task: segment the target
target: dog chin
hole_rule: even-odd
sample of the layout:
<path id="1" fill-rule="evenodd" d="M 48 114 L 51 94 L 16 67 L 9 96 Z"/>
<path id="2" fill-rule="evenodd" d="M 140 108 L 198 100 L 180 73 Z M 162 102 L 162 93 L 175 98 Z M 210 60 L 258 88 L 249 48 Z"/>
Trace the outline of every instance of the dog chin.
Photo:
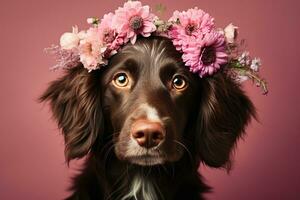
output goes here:
<path id="1" fill-rule="evenodd" d="M 144 156 L 140 156 L 130 157 L 126 159 L 130 162 L 130 163 L 142 166 L 147 166 L 160 165 L 165 163 L 165 160 L 163 158 L 155 156 L 146 155 Z"/>

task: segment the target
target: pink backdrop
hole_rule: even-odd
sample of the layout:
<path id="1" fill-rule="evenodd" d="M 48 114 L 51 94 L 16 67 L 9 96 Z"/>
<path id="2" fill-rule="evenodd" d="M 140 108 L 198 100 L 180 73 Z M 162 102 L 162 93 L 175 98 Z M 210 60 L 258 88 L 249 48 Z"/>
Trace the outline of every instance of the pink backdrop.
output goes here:
<path id="1" fill-rule="evenodd" d="M 66 188 L 69 184 L 69 177 L 72 172 L 65 166 L 63 154 L 63 141 L 55 125 L 51 120 L 48 107 L 36 103 L 37 96 L 46 88 L 47 83 L 58 77 L 59 73 L 48 72 L 48 68 L 54 63 L 51 57 L 43 54 L 43 48 L 57 42 L 62 33 L 70 30 L 71 26 L 76 24 L 80 27 L 86 28 L 85 19 L 90 16 L 100 16 L 120 6 L 123 1 L 109 1 L 96 0 L 92 1 L 66 0 L 30 0 L 22 1 L 12 0 L 5 2 L 1 0 L 0 5 L 1 64 L 0 71 L 0 107 L 0 199 L 6 200 L 23 199 L 41 199 L 46 200 L 61 199 L 67 195 Z M 240 142 L 235 158 L 235 166 L 229 175 L 224 170 L 217 170 L 201 167 L 202 172 L 210 185 L 214 186 L 214 193 L 208 195 L 209 199 L 250 199 L 300 199 L 299 191 L 300 187 L 299 124 L 300 114 L 299 105 L 300 99 L 298 78 L 300 58 L 298 47 L 300 35 L 299 20 L 299 11 L 300 3 L 296 0 L 225 0 L 180 0 L 176 1 L 172 0 L 147 0 L 143 1 L 153 6 L 160 2 L 168 6 L 166 17 L 175 9 L 181 10 L 196 6 L 200 7 L 215 17 L 218 26 L 223 27 L 232 21 L 240 27 L 241 37 L 248 39 L 249 49 L 254 55 L 259 55 L 263 60 L 263 66 L 262 73 L 269 82 L 270 92 L 268 96 L 261 96 L 259 89 L 246 84 L 245 88 L 257 107 L 261 123 L 253 122 L 247 129 L 248 135 L 245 140 Z"/>

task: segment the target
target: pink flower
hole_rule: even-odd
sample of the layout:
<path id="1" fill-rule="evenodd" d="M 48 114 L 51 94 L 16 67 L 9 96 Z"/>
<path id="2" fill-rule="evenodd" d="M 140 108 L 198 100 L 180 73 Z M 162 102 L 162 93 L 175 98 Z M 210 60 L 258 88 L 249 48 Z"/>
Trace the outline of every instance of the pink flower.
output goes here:
<path id="1" fill-rule="evenodd" d="M 98 28 L 98 31 L 100 35 L 100 39 L 102 42 L 102 43 L 107 45 L 108 49 L 108 51 L 112 52 L 116 51 L 124 44 L 124 40 L 125 34 L 118 34 L 115 27 L 112 22 L 114 18 L 115 15 L 112 13 L 108 13 L 110 14 L 105 14 Z"/>
<path id="2" fill-rule="evenodd" d="M 100 40 L 99 32 L 98 32 L 97 28 L 92 28 L 88 29 L 86 33 L 84 38 L 80 41 L 79 50 L 80 56 L 80 60 L 84 66 L 89 72 L 96 69 L 101 65 L 106 64 L 107 60 L 105 60 L 103 55 L 106 49 L 106 48 Z"/>
<path id="3" fill-rule="evenodd" d="M 173 43 L 177 50 L 181 50 L 187 48 L 187 45 L 193 41 L 198 38 L 202 38 L 204 34 L 208 33 L 209 32 L 213 29 L 214 25 L 214 20 L 210 15 L 206 13 L 202 10 L 195 7 L 194 9 L 190 9 L 186 11 L 181 12 L 177 11 L 174 12 L 172 17 L 168 20 L 170 21 L 174 23 L 175 23 L 171 29 L 169 33 L 169 37 L 172 39 Z"/>
<path id="4" fill-rule="evenodd" d="M 140 34 L 144 37 L 148 37 L 156 30 L 156 26 L 154 24 L 155 15 L 151 13 L 150 14 L 150 10 L 149 6 L 142 6 L 141 2 L 137 1 L 129 1 L 125 3 L 123 7 L 118 8 L 115 13 L 115 17 L 112 23 L 113 23 L 116 28 L 117 26 L 117 30 L 119 34 L 124 34 L 126 35 L 125 40 L 125 44 L 129 39 L 133 45 L 137 39 L 137 35 Z"/>
<path id="5" fill-rule="evenodd" d="M 190 67 L 190 71 L 194 73 L 198 73 L 201 78 L 207 75 L 211 75 L 216 72 L 221 68 L 221 65 L 227 63 L 228 54 L 227 56 L 226 51 L 225 44 L 226 46 L 224 35 L 216 31 L 212 31 L 209 33 L 205 34 L 203 39 L 196 40 L 195 42 L 190 44 L 183 52 L 182 58 L 185 63 L 185 65 Z"/>

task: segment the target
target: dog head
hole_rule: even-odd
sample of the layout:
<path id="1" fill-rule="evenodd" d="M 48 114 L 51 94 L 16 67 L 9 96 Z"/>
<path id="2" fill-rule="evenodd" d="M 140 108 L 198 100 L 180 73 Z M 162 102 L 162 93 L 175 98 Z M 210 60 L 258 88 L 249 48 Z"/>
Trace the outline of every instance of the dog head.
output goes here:
<path id="1" fill-rule="evenodd" d="M 51 84 L 41 98 L 42 101 L 49 101 L 55 118 L 64 135 L 66 147 L 65 151 L 67 160 L 81 157 L 99 147 L 99 141 L 110 142 L 118 159 L 131 163 L 141 165 L 154 165 L 177 161 L 181 159 L 184 153 L 190 154 L 195 160 L 203 162 L 212 167 L 230 167 L 230 155 L 238 139 L 244 132 L 245 127 L 255 113 L 253 105 L 238 84 L 221 72 L 210 77 L 200 78 L 185 67 L 180 54 L 175 48 L 170 40 L 162 37 L 151 37 L 149 38 L 141 38 L 133 45 L 127 44 L 115 55 L 111 58 L 109 64 L 99 70 L 88 72 L 81 66 L 67 70 L 64 76 Z"/>

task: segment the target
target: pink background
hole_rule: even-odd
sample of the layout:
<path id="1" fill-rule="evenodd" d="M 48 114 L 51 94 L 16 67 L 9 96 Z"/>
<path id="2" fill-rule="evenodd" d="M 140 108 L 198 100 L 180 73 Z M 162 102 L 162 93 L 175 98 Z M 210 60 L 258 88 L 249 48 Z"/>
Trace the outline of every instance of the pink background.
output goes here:
<path id="1" fill-rule="evenodd" d="M 58 77 L 60 73 L 53 73 L 48 71 L 48 67 L 54 64 L 53 59 L 43 53 L 43 48 L 57 42 L 62 33 L 70 30 L 71 26 L 76 24 L 82 28 L 86 28 L 85 19 L 90 16 L 100 16 L 122 5 L 123 1 L 51 0 L 11 0 L 6 2 L 1 0 L 0 5 L 1 64 L 0 69 L 0 180 L 0 199 L 6 200 L 23 199 L 61 199 L 67 195 L 66 189 L 69 184 L 69 177 L 72 171 L 65 166 L 63 154 L 63 140 L 50 116 L 49 107 L 36 103 L 36 99 L 46 87 L 47 83 Z M 210 185 L 214 186 L 214 193 L 208 195 L 209 199 L 290 199 L 300 199 L 300 159 L 299 152 L 300 141 L 299 131 L 300 127 L 299 92 L 299 71 L 300 56 L 298 48 L 300 35 L 299 20 L 299 13 L 300 3 L 296 0 L 191 0 L 160 0 L 145 0 L 144 4 L 154 5 L 160 2 L 168 6 L 166 17 L 175 9 L 182 10 L 196 6 L 200 7 L 215 17 L 218 26 L 223 27 L 232 21 L 240 27 L 240 36 L 248 40 L 250 53 L 261 57 L 263 61 L 262 73 L 269 82 L 270 92 L 268 96 L 262 96 L 258 88 L 252 87 L 250 83 L 245 85 L 246 90 L 257 107 L 261 123 L 253 122 L 247 129 L 248 135 L 245 140 L 240 142 L 235 158 L 235 166 L 229 175 L 225 171 L 201 167 L 202 172 Z M 77 167 L 73 163 L 72 168 Z"/>

